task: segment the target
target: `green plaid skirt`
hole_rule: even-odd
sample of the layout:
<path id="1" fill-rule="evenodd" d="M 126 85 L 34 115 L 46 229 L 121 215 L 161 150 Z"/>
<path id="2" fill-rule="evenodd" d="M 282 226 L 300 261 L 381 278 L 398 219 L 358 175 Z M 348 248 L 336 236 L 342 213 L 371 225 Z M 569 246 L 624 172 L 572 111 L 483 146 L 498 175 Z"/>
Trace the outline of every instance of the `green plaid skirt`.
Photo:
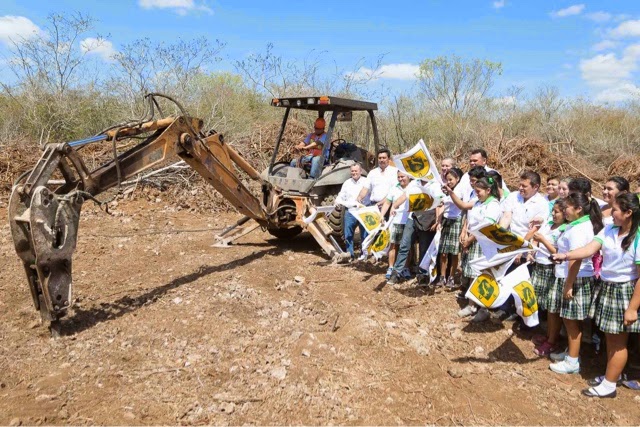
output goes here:
<path id="1" fill-rule="evenodd" d="M 533 286 L 538 303 L 539 310 L 547 310 L 547 295 L 553 283 L 556 279 L 554 273 L 554 265 L 547 265 L 535 263 L 533 269 L 531 276 L 531 282 Z"/>
<path id="2" fill-rule="evenodd" d="M 636 280 L 622 283 L 602 282 L 596 288 L 594 292 L 593 300 L 589 314 L 589 317 L 594 318 L 596 324 L 601 331 L 612 334 L 618 334 L 623 332 L 634 333 L 640 332 L 640 323 L 638 320 L 630 326 L 623 326 L 624 313 L 629 304 L 631 298 L 633 294 Z"/>
<path id="3" fill-rule="evenodd" d="M 591 305 L 593 291 L 595 287 L 596 281 L 595 277 L 579 277 L 575 279 L 573 286 L 573 298 L 569 300 L 563 298 L 560 313 L 560 317 L 571 320 L 583 320 L 589 317 L 589 312 Z M 562 279 L 562 285 L 564 288 L 564 279 Z"/>
<path id="4" fill-rule="evenodd" d="M 391 225 L 390 234 L 390 243 L 393 244 L 400 244 L 401 242 L 405 226 L 404 224 L 393 224 Z"/>
<path id="5" fill-rule="evenodd" d="M 439 249 L 439 253 L 452 254 L 458 254 L 460 251 L 460 243 L 459 239 L 462 228 L 462 215 L 456 219 L 444 219 L 441 232 L 440 244 Z"/>
<path id="6" fill-rule="evenodd" d="M 464 277 L 471 278 L 475 278 L 478 274 L 473 270 L 469 264 L 469 261 L 473 260 L 482 256 L 481 248 L 477 241 L 475 241 L 470 245 L 468 254 L 463 254 L 462 271 Z"/>
<path id="7" fill-rule="evenodd" d="M 554 282 L 551 282 L 548 288 L 546 295 L 538 299 L 539 306 L 544 305 L 549 313 L 554 313 L 559 314 L 562 307 L 563 293 L 564 279 L 560 278 L 555 278 Z"/>

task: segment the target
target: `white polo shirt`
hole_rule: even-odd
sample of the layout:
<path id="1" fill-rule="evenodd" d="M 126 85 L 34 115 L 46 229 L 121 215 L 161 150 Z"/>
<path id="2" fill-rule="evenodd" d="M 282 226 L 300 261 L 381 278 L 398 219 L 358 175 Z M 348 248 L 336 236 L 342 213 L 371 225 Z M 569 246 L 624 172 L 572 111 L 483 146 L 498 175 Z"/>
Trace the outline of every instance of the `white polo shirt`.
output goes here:
<path id="1" fill-rule="evenodd" d="M 376 203 L 384 200 L 389 192 L 398 182 L 397 175 L 398 169 L 393 166 L 387 166 L 383 172 L 379 166 L 370 171 L 367 176 L 368 184 L 366 187 L 370 192 L 369 197 L 371 201 Z"/>
<path id="2" fill-rule="evenodd" d="M 622 283 L 638 279 L 637 265 L 640 265 L 640 233 L 637 233 L 635 239 L 626 251 L 622 250 L 622 241 L 626 235 L 619 236 L 619 227 L 612 225 L 607 225 L 594 239 L 602 245 L 603 262 L 600 276 L 603 281 L 618 283 Z"/>
<path id="3" fill-rule="evenodd" d="M 582 247 L 593 241 L 594 237 L 593 227 L 588 215 L 586 215 L 568 224 L 558 239 L 557 243 L 558 253 L 565 253 Z M 579 272 L 577 277 L 590 277 L 594 276 L 594 269 L 591 257 L 582 260 Z M 569 262 L 563 262 L 555 266 L 555 277 L 566 279 L 568 275 L 569 267 Z"/>
<path id="4" fill-rule="evenodd" d="M 557 248 L 557 242 L 562 232 L 561 230 L 561 226 L 554 229 L 550 228 L 554 225 L 553 221 L 550 221 L 543 224 L 540 229 L 539 232 Z M 543 265 L 551 265 L 552 263 L 549 258 L 551 254 L 548 250 L 544 245 L 540 243 L 538 247 L 540 249 L 536 252 L 535 259 L 535 263 Z"/>
<path id="5" fill-rule="evenodd" d="M 476 230 L 477 228 L 488 220 L 493 223 L 497 223 L 500 219 L 502 212 L 499 201 L 491 195 L 483 202 L 477 201 L 472 209 L 467 213 L 468 229 L 471 230 Z"/>
<path id="6" fill-rule="evenodd" d="M 526 201 L 524 199 L 520 192 L 515 191 L 509 194 L 505 200 L 503 207 L 504 212 L 511 212 L 512 216 L 510 226 L 510 230 L 514 233 L 522 237 L 526 235 L 529 230 L 529 224 L 533 218 L 539 218 L 545 221 L 549 216 L 549 202 L 539 193 L 537 193 Z"/>
<path id="7" fill-rule="evenodd" d="M 357 203 L 357 199 L 359 194 L 363 187 L 368 185 L 368 181 L 367 177 L 361 176 L 357 182 L 352 178 L 350 178 L 346 181 L 342 185 L 340 193 L 338 194 L 337 201 L 346 203 L 353 204 Z M 367 195 L 363 201 L 363 204 L 366 205 L 369 203 L 369 196 Z"/>
<path id="8" fill-rule="evenodd" d="M 398 224 L 402 225 L 406 224 L 409 215 L 408 206 L 408 198 L 404 203 L 395 210 L 395 214 L 391 222 L 393 224 Z M 398 182 L 389 192 L 386 198 L 386 200 L 393 204 L 397 199 L 405 193 L 405 188 L 404 190 Z"/>

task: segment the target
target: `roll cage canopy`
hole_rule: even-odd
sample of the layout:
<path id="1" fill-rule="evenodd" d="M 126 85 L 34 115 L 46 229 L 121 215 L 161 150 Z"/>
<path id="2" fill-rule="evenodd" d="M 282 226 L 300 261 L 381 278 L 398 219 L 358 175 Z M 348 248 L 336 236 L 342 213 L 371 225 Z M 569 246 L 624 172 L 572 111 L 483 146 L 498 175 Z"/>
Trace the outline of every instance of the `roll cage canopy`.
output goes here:
<path id="1" fill-rule="evenodd" d="M 330 111 L 376 111 L 378 107 L 376 103 L 329 96 L 311 96 L 307 97 L 273 98 L 271 102 L 272 106 L 288 108 L 312 110 L 321 112 Z"/>

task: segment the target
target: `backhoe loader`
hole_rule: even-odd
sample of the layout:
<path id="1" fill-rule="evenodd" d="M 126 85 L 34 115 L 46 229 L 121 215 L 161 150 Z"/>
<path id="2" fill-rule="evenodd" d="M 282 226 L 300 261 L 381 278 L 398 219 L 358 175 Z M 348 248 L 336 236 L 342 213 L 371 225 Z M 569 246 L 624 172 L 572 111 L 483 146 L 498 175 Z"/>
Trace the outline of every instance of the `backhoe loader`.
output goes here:
<path id="1" fill-rule="evenodd" d="M 243 217 L 234 225 L 223 231 L 217 238 L 219 244 L 225 245 L 260 226 L 276 237 L 289 238 L 305 230 L 311 234 L 329 257 L 339 260 L 346 256 L 339 244 L 343 221 L 343 212 L 339 207 L 327 218 L 320 216 L 308 224 L 303 221 L 316 206 L 333 204 L 341 185 L 349 176 L 349 166 L 359 161 L 367 172 L 374 164 L 376 158 L 366 150 L 341 140 L 332 141 L 331 136 L 337 121 L 357 111 L 368 112 L 367 123 L 373 128 L 374 146 L 378 149 L 378 134 L 373 112 L 377 104 L 325 96 L 297 98 L 272 99 L 271 105 L 286 109 L 269 167 L 261 174 L 236 151 L 225 142 L 223 135 L 213 130 L 204 131 L 203 120 L 189 116 L 180 103 L 165 94 L 153 93 L 145 96 L 148 108 L 144 119 L 112 126 L 99 134 L 79 141 L 46 144 L 41 157 L 33 169 L 22 174 L 15 182 L 9 202 L 9 223 L 17 254 L 22 261 L 34 305 L 54 336 L 60 334 L 60 321 L 72 304 L 72 256 L 76 246 L 80 212 L 84 201 L 91 200 L 103 204 L 95 196 L 119 185 L 127 179 L 177 156 L 182 159 L 234 206 Z M 331 112 L 326 144 L 332 144 L 329 159 L 322 158 L 324 169 L 318 179 L 308 179 L 304 168 L 292 167 L 288 163 L 276 162 L 290 110 L 295 108 L 316 111 L 319 118 Z M 114 158 L 96 169 L 89 171 L 81 156 L 81 149 L 91 143 L 113 143 Z M 156 119 L 155 111 L 160 109 L 158 101 L 162 97 L 175 103 L 181 115 Z M 236 167 L 261 184 L 262 197 L 252 194 L 236 173 Z M 120 154 L 116 153 L 116 142 L 130 138 L 142 139 L 140 143 Z M 62 176 L 63 182 L 53 179 L 56 173 Z"/>

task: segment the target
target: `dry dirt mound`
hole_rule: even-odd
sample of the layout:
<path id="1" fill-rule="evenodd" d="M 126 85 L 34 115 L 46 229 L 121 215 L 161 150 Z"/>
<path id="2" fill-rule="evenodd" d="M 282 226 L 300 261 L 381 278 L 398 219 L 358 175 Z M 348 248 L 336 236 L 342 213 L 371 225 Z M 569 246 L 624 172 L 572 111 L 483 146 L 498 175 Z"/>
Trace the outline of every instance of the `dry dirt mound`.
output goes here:
<path id="1" fill-rule="evenodd" d="M 22 269 L 14 252 L 7 224 L 0 224 L 0 406 L 0 424 L 205 424 L 228 425 L 253 424 L 438 424 L 512 424 L 634 424 L 640 417 L 639 394 L 622 388 L 617 398 L 597 402 L 579 396 L 585 379 L 602 373 L 603 356 L 585 348 L 582 374 L 560 377 L 548 371 L 548 361 L 534 357 L 532 343 L 512 329 L 512 323 L 475 325 L 456 317 L 458 306 L 453 293 L 427 293 L 408 284 L 397 290 L 384 286 L 385 265 L 331 266 L 308 233 L 279 244 L 265 233 L 250 234 L 229 249 L 210 248 L 213 232 L 238 219 L 237 215 L 214 216 L 179 211 L 170 203 L 122 202 L 109 217 L 89 206 L 84 209 L 74 264 L 75 306 L 64 323 L 67 335 L 52 341 L 33 308 Z"/>

